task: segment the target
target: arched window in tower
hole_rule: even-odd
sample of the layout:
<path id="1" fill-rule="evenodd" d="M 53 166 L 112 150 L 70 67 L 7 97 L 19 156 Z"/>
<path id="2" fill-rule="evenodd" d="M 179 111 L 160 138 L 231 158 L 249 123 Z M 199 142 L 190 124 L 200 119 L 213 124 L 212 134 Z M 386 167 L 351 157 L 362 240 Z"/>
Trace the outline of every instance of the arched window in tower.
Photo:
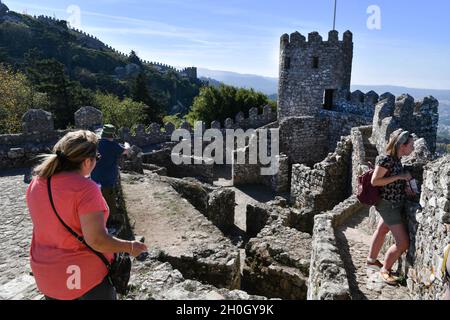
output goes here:
<path id="1" fill-rule="evenodd" d="M 312 65 L 313 69 L 318 69 L 319 67 L 319 58 L 317 57 L 313 57 L 313 61 Z"/>
<path id="2" fill-rule="evenodd" d="M 323 108 L 326 110 L 332 110 L 334 103 L 334 96 L 335 90 L 333 89 L 327 89 L 324 91 L 323 102 Z"/>
<path id="3" fill-rule="evenodd" d="M 291 66 L 291 61 L 290 57 L 285 57 L 284 66 L 284 70 L 289 70 Z"/>

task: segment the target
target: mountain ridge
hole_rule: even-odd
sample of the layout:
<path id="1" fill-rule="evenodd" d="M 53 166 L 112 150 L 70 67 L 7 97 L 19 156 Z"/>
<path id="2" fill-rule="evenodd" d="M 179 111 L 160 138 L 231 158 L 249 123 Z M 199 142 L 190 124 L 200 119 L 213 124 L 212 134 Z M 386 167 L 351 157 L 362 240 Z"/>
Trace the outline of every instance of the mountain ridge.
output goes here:
<path id="1" fill-rule="evenodd" d="M 278 78 L 262 76 L 251 74 L 244 74 L 228 71 L 214 70 L 203 68 L 198 68 L 198 73 L 199 77 L 210 78 L 228 85 L 241 86 L 248 88 L 252 88 L 271 96 L 276 95 L 278 86 Z M 359 90 L 365 92 L 372 90 L 380 94 L 387 92 L 390 92 L 395 95 L 400 95 L 404 93 L 408 93 L 418 100 L 428 95 L 432 95 L 442 102 L 450 103 L 450 90 L 440 89 L 415 88 L 393 85 L 373 85 L 355 84 L 351 86 L 352 91 Z"/>

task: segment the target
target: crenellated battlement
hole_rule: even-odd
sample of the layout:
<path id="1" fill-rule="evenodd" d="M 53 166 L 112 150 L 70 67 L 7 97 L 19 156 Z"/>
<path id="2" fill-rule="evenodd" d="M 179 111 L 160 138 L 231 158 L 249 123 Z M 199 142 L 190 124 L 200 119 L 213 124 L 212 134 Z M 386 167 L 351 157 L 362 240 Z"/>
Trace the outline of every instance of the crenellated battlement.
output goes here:
<path id="1" fill-rule="evenodd" d="M 258 108 L 254 107 L 249 110 L 249 117 L 245 118 L 244 112 L 239 112 L 234 119 L 228 118 L 222 123 L 219 121 L 215 121 L 211 122 L 211 128 L 220 129 L 248 129 L 252 128 L 255 129 L 276 121 L 277 117 L 276 113 L 272 110 L 271 106 L 267 105 L 263 107 L 263 113 L 261 114 L 258 113 Z"/>
<path id="2" fill-rule="evenodd" d="M 334 106 L 332 107 L 332 111 L 336 111 L 344 113 L 359 115 L 366 117 L 372 118 L 374 115 L 376 105 L 379 101 L 379 96 L 375 91 L 371 91 L 364 93 L 359 90 L 357 90 L 352 92 L 348 91 L 341 92 L 341 93 Z"/>
<path id="3" fill-rule="evenodd" d="M 431 96 L 426 97 L 422 100 L 416 101 L 412 96 L 405 94 L 396 97 L 388 92 L 380 96 L 379 101 L 376 105 L 374 110 L 372 141 L 376 145 L 379 152 L 382 153 L 391 133 L 400 128 L 407 130 L 414 134 L 419 138 L 424 138 L 430 151 L 434 154 L 436 147 L 436 139 L 439 116 L 438 108 L 439 104 L 438 100 Z"/>
<path id="4" fill-rule="evenodd" d="M 297 31 L 290 34 L 283 34 L 280 39 L 280 44 L 281 50 L 288 48 L 293 49 L 297 47 L 304 47 L 308 45 L 326 45 L 328 46 L 334 44 L 349 45 L 353 44 L 353 35 L 350 31 L 346 31 L 343 35 L 342 40 L 339 40 L 339 34 L 337 30 L 333 30 L 329 32 L 328 37 L 326 41 L 324 41 L 321 35 L 317 32 L 313 32 L 309 33 L 307 38 L 303 35 Z"/>
<path id="5" fill-rule="evenodd" d="M 24 114 L 22 118 L 22 133 L 16 134 L 0 134 L 0 168 L 11 168 L 29 166 L 33 165 L 37 155 L 50 152 L 56 142 L 69 131 L 74 129 L 60 130 L 55 130 L 54 127 L 53 115 L 49 112 L 42 110 L 31 109 Z M 128 142 L 139 147 L 143 147 L 170 142 L 172 134 L 176 128 L 172 123 L 167 123 L 163 126 L 157 123 L 152 123 L 147 127 L 142 124 L 136 124 L 132 129 L 128 128 L 119 128 L 117 136 L 119 140 Z M 249 110 L 249 117 L 246 118 L 242 112 L 237 114 L 234 119 L 229 118 L 224 121 L 223 125 L 218 121 L 211 122 L 211 128 L 219 129 L 223 130 L 228 129 L 254 129 L 276 121 L 276 114 L 268 104 L 263 109 L 263 113 L 259 114 L 256 107 Z M 103 116 L 101 111 L 93 107 L 87 106 L 79 109 L 74 115 L 76 130 L 81 129 L 94 131 L 102 127 L 103 123 Z M 184 121 L 180 128 L 188 130 L 192 135 L 194 130 L 188 122 Z M 201 122 L 197 122 L 195 126 L 202 125 L 204 130 L 206 128 L 205 124 Z"/>

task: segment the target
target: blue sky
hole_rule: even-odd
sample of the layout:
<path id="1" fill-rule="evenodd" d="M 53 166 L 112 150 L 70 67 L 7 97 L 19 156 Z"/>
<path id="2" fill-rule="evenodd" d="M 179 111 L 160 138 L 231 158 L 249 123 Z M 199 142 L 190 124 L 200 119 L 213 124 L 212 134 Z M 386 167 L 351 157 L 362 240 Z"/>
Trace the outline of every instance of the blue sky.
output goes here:
<path id="1" fill-rule="evenodd" d="M 230 0 L 224 1 L 208 0 L 94 0 L 41 0 L 37 1 L 15 0 L 4 0 L 11 10 L 33 14 L 44 14 L 67 20 L 72 16 L 66 10 L 72 5 L 78 6 L 81 11 L 79 23 L 82 29 L 119 50 L 127 53 L 134 48 L 143 59 L 161 62 L 179 67 L 191 66 L 276 77 L 278 72 L 279 39 L 282 34 L 298 31 L 305 35 L 312 31 L 319 31 L 325 39 L 332 26 L 334 0 Z M 353 84 L 394 85 L 435 89 L 450 89 L 450 0 L 413 1 L 409 0 L 338 0 L 338 7 L 336 28 L 341 34 L 348 29 L 354 33 Z M 381 29 L 371 30 L 367 27 L 367 20 L 372 15 L 367 12 L 369 5 L 377 5 L 381 11 Z"/>

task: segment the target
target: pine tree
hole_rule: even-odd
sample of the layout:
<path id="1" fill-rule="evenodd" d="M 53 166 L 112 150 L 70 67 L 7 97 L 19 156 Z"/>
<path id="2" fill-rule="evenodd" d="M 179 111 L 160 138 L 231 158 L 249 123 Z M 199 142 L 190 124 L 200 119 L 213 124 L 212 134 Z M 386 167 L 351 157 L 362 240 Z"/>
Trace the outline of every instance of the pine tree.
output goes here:
<path id="1" fill-rule="evenodd" d="M 144 112 L 146 113 L 147 117 L 147 122 L 161 122 L 162 118 L 162 109 L 158 103 L 151 97 L 149 89 L 147 83 L 147 79 L 144 73 L 141 72 L 135 80 L 131 89 L 131 94 L 134 101 L 141 102 L 145 104 Z"/>

